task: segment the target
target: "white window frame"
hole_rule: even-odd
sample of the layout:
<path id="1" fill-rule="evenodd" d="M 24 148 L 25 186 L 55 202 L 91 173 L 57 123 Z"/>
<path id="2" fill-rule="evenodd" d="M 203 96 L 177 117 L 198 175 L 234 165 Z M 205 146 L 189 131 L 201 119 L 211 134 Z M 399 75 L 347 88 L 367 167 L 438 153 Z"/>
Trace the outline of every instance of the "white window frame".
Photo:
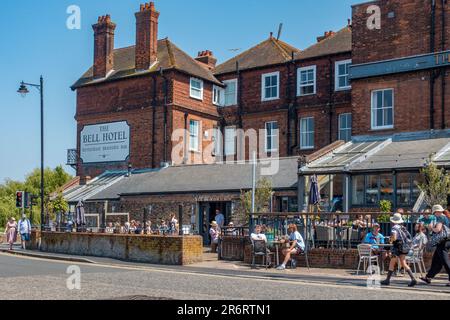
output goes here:
<path id="1" fill-rule="evenodd" d="M 216 85 L 213 85 L 213 95 L 212 100 L 213 98 L 213 104 L 217 106 L 223 106 L 224 104 L 224 98 L 225 92 L 224 88 L 220 87 Z"/>
<path id="2" fill-rule="evenodd" d="M 265 149 L 267 153 L 272 152 L 270 153 L 277 152 L 278 152 L 279 139 L 278 141 L 279 134 L 278 136 L 279 131 L 278 122 L 276 121 L 265 122 Z M 270 136 L 269 134 L 268 125 L 273 125 L 271 124 L 276 124 L 278 128 L 274 129 L 273 128 L 272 126 L 270 129 Z M 270 150 L 268 147 L 268 141 L 269 137 L 271 140 L 271 144 L 272 148 Z"/>
<path id="3" fill-rule="evenodd" d="M 314 65 L 313 66 L 309 66 L 300 68 L 298 68 L 297 73 L 297 96 L 306 96 L 315 95 L 317 91 L 317 67 L 318 66 Z M 314 87 L 313 93 L 306 94 L 302 94 L 301 92 L 301 88 L 308 87 L 312 85 L 310 83 L 306 84 L 302 84 L 301 81 L 301 76 L 302 72 L 313 70 L 314 77 L 313 82 L 313 89 Z"/>
<path id="4" fill-rule="evenodd" d="M 339 84 L 340 77 L 346 76 L 349 78 L 349 73 L 345 75 L 340 75 L 339 72 L 339 68 L 341 65 L 352 64 L 352 60 L 351 59 L 347 59 L 349 60 L 337 61 L 335 64 L 335 91 L 341 91 L 350 90 L 352 87 L 350 83 L 350 78 L 349 80 L 348 78 L 349 84 L 348 86 L 340 87 Z"/>
<path id="5" fill-rule="evenodd" d="M 339 114 L 338 126 L 338 130 L 339 140 L 342 140 L 347 141 L 344 139 L 342 139 L 342 131 L 346 131 L 350 130 L 350 140 L 352 136 L 352 121 L 350 121 L 350 127 L 347 127 L 343 128 L 342 125 L 342 118 L 350 116 L 352 118 L 352 113 L 341 113 L 343 114 Z M 350 119 L 352 120 L 354 119 Z"/>
<path id="6" fill-rule="evenodd" d="M 213 130 L 213 138 L 214 148 L 213 155 L 217 157 L 222 155 L 223 151 L 222 148 L 222 144 L 223 140 L 221 131 L 219 127 L 214 127 Z"/>
<path id="7" fill-rule="evenodd" d="M 394 128 L 395 118 L 395 93 L 393 88 L 387 88 L 385 89 L 379 89 L 371 91 L 371 129 L 374 130 L 387 130 L 392 129 Z M 376 114 L 377 116 L 376 110 L 378 110 L 379 109 L 373 107 L 375 106 L 374 102 L 376 93 L 381 92 L 383 92 L 383 104 L 384 102 L 384 92 L 387 91 L 391 91 L 392 93 L 392 106 L 388 108 L 383 105 L 382 109 L 392 109 L 392 124 L 390 125 L 378 126 L 376 125 L 377 121 Z"/>
<path id="8" fill-rule="evenodd" d="M 277 100 L 279 99 L 280 91 L 280 72 L 273 72 L 271 73 L 263 74 L 261 78 L 261 93 L 262 101 L 270 101 Z M 277 90 L 277 93 L 275 97 L 266 97 L 266 90 L 267 88 L 265 84 L 266 78 L 272 77 L 275 76 L 277 77 L 277 82 L 276 86 Z M 271 88 L 275 87 L 273 86 L 269 87 Z"/>
<path id="9" fill-rule="evenodd" d="M 197 78 L 191 77 L 190 80 L 190 97 L 194 99 L 201 100 L 203 100 L 204 84 L 203 80 Z M 196 81 L 200 83 L 200 89 L 196 88 L 193 87 L 193 81 Z M 199 96 L 196 96 L 194 93 L 193 95 L 194 90 L 195 92 L 199 92 Z"/>
<path id="10" fill-rule="evenodd" d="M 200 121 L 192 119 L 190 120 L 189 133 L 190 137 L 189 142 L 189 150 L 192 152 L 199 152 L 200 150 Z M 197 125 L 194 127 L 196 132 L 193 132 L 192 128 L 193 123 Z"/>
<path id="11" fill-rule="evenodd" d="M 315 121 L 314 117 L 304 117 L 299 120 L 299 131 L 300 135 L 299 139 L 300 143 L 300 150 L 311 150 L 315 149 Z M 303 131 L 303 129 L 302 122 L 305 120 L 312 120 L 313 128 L 313 130 L 305 131 Z M 304 145 L 304 143 L 302 137 L 304 133 L 308 134 L 312 134 L 312 145 Z"/>
<path id="12" fill-rule="evenodd" d="M 233 106 L 237 105 L 238 91 L 238 79 L 229 79 L 231 80 L 226 80 L 222 82 L 227 86 L 231 83 L 235 83 L 235 84 L 234 103 L 231 104 L 227 104 L 226 101 L 226 89 L 224 89 L 224 105 L 225 107 L 229 106 Z"/>
<path id="13" fill-rule="evenodd" d="M 237 151 L 237 127 L 235 126 L 227 126 L 229 127 L 225 127 L 225 139 L 224 137 L 225 145 L 225 157 L 229 156 L 233 156 L 236 155 Z M 232 129 L 234 133 L 233 142 L 233 150 L 234 151 L 230 152 L 230 148 L 228 144 L 230 143 L 231 139 L 229 139 L 228 132 L 230 132 Z"/>

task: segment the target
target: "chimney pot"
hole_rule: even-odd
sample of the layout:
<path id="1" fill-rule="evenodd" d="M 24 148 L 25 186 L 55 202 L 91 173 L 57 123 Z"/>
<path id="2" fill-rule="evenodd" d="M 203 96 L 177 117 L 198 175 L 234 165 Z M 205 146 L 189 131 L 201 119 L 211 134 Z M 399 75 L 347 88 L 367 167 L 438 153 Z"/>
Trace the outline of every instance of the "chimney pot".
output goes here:
<path id="1" fill-rule="evenodd" d="M 114 65 L 114 34 L 116 26 L 111 20 L 110 14 L 103 16 L 99 16 L 97 24 L 93 25 L 94 35 L 94 58 L 93 75 L 95 79 L 103 78 L 113 69 Z"/>
<path id="2" fill-rule="evenodd" d="M 135 68 L 138 70 L 146 70 L 157 61 L 158 31 L 158 26 L 159 12 L 156 11 L 154 1 L 149 3 L 141 4 L 140 11 L 135 14 L 136 18 L 136 45 Z"/>
<path id="3" fill-rule="evenodd" d="M 213 56 L 213 52 L 209 50 L 205 50 L 203 51 L 199 51 L 198 56 L 198 57 L 194 59 L 201 64 L 201 65 L 206 67 L 211 70 L 215 68 L 217 61 L 217 59 Z"/>

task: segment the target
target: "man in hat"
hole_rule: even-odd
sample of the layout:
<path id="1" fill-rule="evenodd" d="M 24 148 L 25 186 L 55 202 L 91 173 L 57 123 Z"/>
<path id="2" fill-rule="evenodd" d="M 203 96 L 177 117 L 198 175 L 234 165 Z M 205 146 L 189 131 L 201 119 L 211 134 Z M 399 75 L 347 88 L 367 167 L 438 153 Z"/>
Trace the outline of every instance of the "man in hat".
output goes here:
<path id="1" fill-rule="evenodd" d="M 211 253 L 217 253 L 217 247 L 218 247 L 220 231 L 219 232 L 218 224 L 216 221 L 212 221 L 210 231 L 209 231 L 211 239 Z"/>
<path id="2" fill-rule="evenodd" d="M 429 228 L 430 230 L 436 226 L 437 224 L 441 223 L 446 226 L 449 227 L 449 222 L 448 218 L 444 215 L 444 211 L 445 211 L 442 205 L 435 205 L 432 210 L 434 217 L 435 215 L 436 220 L 434 224 L 429 226 Z"/>
<path id="3" fill-rule="evenodd" d="M 23 249 L 26 250 L 26 242 L 28 242 L 30 241 L 31 229 L 31 225 L 30 220 L 28 220 L 26 215 L 24 213 L 21 220 L 19 220 L 18 227 L 18 231 L 21 237 L 21 244 Z"/>

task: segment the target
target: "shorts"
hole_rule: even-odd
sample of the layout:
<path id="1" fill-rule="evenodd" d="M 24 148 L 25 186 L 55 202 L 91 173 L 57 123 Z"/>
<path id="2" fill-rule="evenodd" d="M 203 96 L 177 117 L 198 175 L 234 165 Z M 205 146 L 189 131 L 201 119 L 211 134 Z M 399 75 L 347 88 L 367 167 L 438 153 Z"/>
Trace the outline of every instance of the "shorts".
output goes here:
<path id="1" fill-rule="evenodd" d="M 21 239 L 24 241 L 30 241 L 30 236 L 27 232 L 26 234 L 21 234 Z"/>
<path id="2" fill-rule="evenodd" d="M 299 255 L 303 254 L 304 251 L 299 247 L 296 247 L 295 249 L 294 247 L 294 253 L 292 254 Z"/>

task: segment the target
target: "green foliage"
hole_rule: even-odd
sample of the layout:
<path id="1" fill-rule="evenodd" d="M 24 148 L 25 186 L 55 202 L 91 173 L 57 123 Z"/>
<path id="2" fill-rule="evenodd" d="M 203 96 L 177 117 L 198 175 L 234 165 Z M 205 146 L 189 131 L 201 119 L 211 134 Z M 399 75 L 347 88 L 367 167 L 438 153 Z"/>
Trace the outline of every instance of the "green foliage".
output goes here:
<path id="1" fill-rule="evenodd" d="M 11 180 L 7 180 L 2 184 L 0 184 L 0 226 L 6 225 L 8 218 L 12 217 L 19 218 L 21 214 L 20 209 L 15 208 L 15 195 L 16 191 L 23 191 L 31 193 L 38 196 L 40 195 L 40 169 L 35 169 L 33 172 L 26 176 L 25 182 L 20 182 Z M 54 169 L 47 168 L 44 172 L 44 181 L 45 179 L 44 191 L 45 207 L 49 210 L 49 195 L 55 192 L 66 183 L 72 179 L 71 175 L 65 172 L 62 166 L 59 166 Z M 37 206 L 33 207 L 33 215 L 34 219 L 33 223 L 40 223 L 40 197 L 37 202 Z M 26 210 L 27 215 L 30 216 L 30 210 Z"/>
<path id="2" fill-rule="evenodd" d="M 390 201 L 386 200 L 381 200 L 379 205 L 380 207 L 380 211 L 383 213 L 391 213 L 392 211 L 392 203 Z"/>
<path id="3" fill-rule="evenodd" d="M 385 214 L 379 216 L 377 220 L 378 223 L 389 222 L 390 220 L 390 214 L 392 211 L 392 204 L 390 201 L 386 200 L 381 200 L 379 204 L 380 210 L 380 211 Z"/>
<path id="4" fill-rule="evenodd" d="M 54 217 L 56 213 L 64 213 L 68 211 L 69 207 L 68 203 L 67 202 L 64 198 L 61 192 L 59 192 L 57 196 L 53 199 L 49 201 L 48 206 L 48 210 L 53 216 Z"/>
<path id="5" fill-rule="evenodd" d="M 450 190 L 450 175 L 446 173 L 445 169 L 439 169 L 436 164 L 432 162 L 431 157 L 427 164 L 421 171 L 423 178 L 424 183 L 418 185 L 419 189 L 423 192 L 425 196 L 424 200 L 427 205 L 431 207 L 438 204 L 443 205 L 445 208 L 447 205 L 447 197 Z"/>
<path id="6" fill-rule="evenodd" d="M 265 213 L 270 211 L 270 204 L 271 198 L 273 194 L 272 182 L 265 177 L 257 182 L 255 197 L 255 209 L 256 213 Z M 245 222 L 245 220 L 251 212 L 252 206 L 252 190 L 245 192 L 241 190 L 240 203 L 240 216 Z"/>

